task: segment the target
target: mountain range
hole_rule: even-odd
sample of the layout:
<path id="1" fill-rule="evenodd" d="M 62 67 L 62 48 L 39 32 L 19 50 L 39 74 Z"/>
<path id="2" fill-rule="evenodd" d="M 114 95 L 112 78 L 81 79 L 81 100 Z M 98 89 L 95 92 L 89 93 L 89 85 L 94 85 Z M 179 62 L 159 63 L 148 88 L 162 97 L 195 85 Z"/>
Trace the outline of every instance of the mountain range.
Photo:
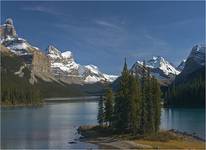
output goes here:
<path id="1" fill-rule="evenodd" d="M 73 81 L 75 83 L 81 82 L 79 83 L 86 83 L 105 82 L 110 82 L 114 81 L 117 77 L 118 76 L 110 75 L 106 74 L 101 72 L 97 66 L 93 65 L 81 65 L 75 62 L 72 52 L 70 51 L 61 52 L 60 50 L 55 47 L 51 45 L 49 45 L 46 50 L 47 54 L 48 57 L 51 63 L 51 68 L 52 72 L 56 78 L 58 78 L 68 83 L 72 82 Z"/>
<path id="2" fill-rule="evenodd" d="M 14 57 L 22 62 L 20 66 L 17 64 L 13 70 L 12 74 L 19 77 L 27 79 L 30 84 L 38 84 L 46 86 L 46 84 L 51 84 L 55 83 L 55 87 L 57 85 L 62 87 L 67 86 L 71 87 L 78 84 L 80 88 L 83 85 L 89 86 L 104 84 L 108 84 L 116 80 L 119 76 L 105 74 L 96 66 L 91 64 L 87 65 L 82 65 L 76 62 L 73 53 L 70 51 L 63 51 L 52 45 L 50 45 L 44 50 L 32 45 L 26 40 L 22 38 L 18 37 L 17 33 L 13 24 L 12 19 L 7 19 L 5 23 L 0 27 L 1 38 L 0 42 L 1 46 L 1 53 L 5 54 L 7 55 L 2 55 L 2 59 L 6 58 L 8 60 L 6 57 Z M 150 59 L 146 61 L 142 61 L 138 60 L 134 63 L 130 69 L 130 72 L 135 75 L 141 77 L 143 70 L 150 71 L 152 76 L 156 78 L 162 86 L 166 86 L 166 87 L 172 83 L 181 83 L 189 78 L 190 74 L 202 68 L 204 68 L 205 64 L 205 45 L 195 45 L 192 49 L 190 54 L 187 58 L 182 61 L 178 67 L 175 66 L 163 57 L 159 56 L 154 56 Z M 3 69 L 7 70 L 11 62 L 6 61 Z M 25 68 L 29 76 L 25 78 Z"/>
<path id="3" fill-rule="evenodd" d="M 1 42 L 0 40 L 1 45 L 7 48 L 11 52 L 20 57 L 24 59 L 27 65 L 31 65 L 31 70 L 34 74 L 34 77 L 37 76 L 45 80 L 51 80 L 49 79 L 58 80 L 70 84 L 74 83 L 75 84 L 90 84 L 98 82 L 102 82 L 102 83 L 115 81 L 114 80 L 118 77 L 114 75 L 109 75 L 101 72 L 97 66 L 93 65 L 81 65 L 75 62 L 72 52 L 70 51 L 61 52 L 60 50 L 51 45 L 47 46 L 46 53 L 45 55 L 42 50 L 37 47 L 33 46 L 23 38 L 19 38 L 14 27 L 12 19 L 7 19 L 5 23 L 1 27 Z M 34 60 L 37 58 L 37 61 Z"/>

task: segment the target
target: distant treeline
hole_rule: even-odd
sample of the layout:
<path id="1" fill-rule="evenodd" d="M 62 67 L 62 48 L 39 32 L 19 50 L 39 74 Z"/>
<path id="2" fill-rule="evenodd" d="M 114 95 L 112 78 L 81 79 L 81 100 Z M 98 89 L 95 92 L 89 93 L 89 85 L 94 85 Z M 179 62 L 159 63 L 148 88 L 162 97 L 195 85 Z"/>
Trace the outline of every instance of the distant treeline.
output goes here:
<path id="1" fill-rule="evenodd" d="M 165 105 L 171 107 L 205 107 L 205 69 L 203 68 L 192 74 L 190 74 L 189 78 L 183 81 L 175 82 L 169 87 L 167 92 L 165 96 L 166 101 Z"/>
<path id="2" fill-rule="evenodd" d="M 11 85 L 11 84 L 8 86 L 3 86 L 1 90 L 1 103 L 5 105 L 19 105 L 23 104 L 27 105 L 32 104 L 41 104 L 43 102 L 38 90 L 35 87 L 22 84 L 19 86 L 14 85 L 16 84 Z"/>
<path id="3" fill-rule="evenodd" d="M 160 111 L 161 107 L 160 102 L 161 93 L 159 85 L 156 79 L 150 75 L 150 71 L 145 71 L 146 69 L 144 69 L 142 78 L 140 79 L 136 77 L 129 73 L 127 67 L 126 60 L 125 63 L 120 80 L 117 91 L 113 95 L 112 89 L 108 89 L 105 96 L 105 100 L 99 100 L 99 107 L 98 115 L 97 119 L 101 127 L 105 124 L 117 132 L 125 132 L 130 133 L 134 135 L 157 134 L 159 130 L 161 112 Z"/>

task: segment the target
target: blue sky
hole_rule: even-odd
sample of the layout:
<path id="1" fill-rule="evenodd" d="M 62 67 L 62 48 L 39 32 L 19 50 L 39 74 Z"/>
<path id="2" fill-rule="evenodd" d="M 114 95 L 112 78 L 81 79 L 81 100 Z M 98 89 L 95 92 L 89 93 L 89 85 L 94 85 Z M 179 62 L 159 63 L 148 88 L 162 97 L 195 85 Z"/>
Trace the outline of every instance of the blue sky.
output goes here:
<path id="1" fill-rule="evenodd" d="M 32 44 L 44 50 L 50 43 L 63 51 L 68 50 L 72 51 L 77 62 L 81 64 L 93 64 L 98 66 L 103 72 L 117 74 L 121 72 L 124 59 L 126 56 L 129 67 L 138 60 L 148 59 L 156 54 L 164 57 L 177 66 L 182 59 L 186 58 L 194 44 L 200 44 L 205 42 L 205 13 L 204 2 L 174 2 L 157 2 L 130 2 L 67 2 L 39 2 L 1 2 L 1 24 L 5 19 L 9 17 L 13 19 L 18 35 L 26 39 Z"/>

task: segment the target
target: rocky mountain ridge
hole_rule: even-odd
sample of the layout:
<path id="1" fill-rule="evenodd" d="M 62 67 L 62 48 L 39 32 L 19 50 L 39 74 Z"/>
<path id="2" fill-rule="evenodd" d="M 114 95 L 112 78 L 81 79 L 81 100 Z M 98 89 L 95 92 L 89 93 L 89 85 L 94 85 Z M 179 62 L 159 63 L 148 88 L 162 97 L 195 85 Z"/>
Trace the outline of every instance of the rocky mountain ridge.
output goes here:
<path id="1" fill-rule="evenodd" d="M 181 72 L 176 78 L 175 82 L 178 83 L 183 82 L 189 78 L 190 74 L 191 74 L 195 72 L 200 70 L 205 69 L 205 56 L 206 46 L 204 45 L 195 45 L 192 49 L 189 55 L 185 61 L 185 63 L 184 67 Z"/>
<path id="2" fill-rule="evenodd" d="M 183 59 L 176 69 L 181 72 L 184 68 L 185 67 L 186 59 Z"/>
<path id="3" fill-rule="evenodd" d="M 130 70 L 133 74 L 138 76 L 141 77 L 142 75 L 143 70 L 147 71 L 149 69 L 152 76 L 153 76 L 159 80 L 161 84 L 166 85 L 170 83 L 171 83 L 172 80 L 174 80 L 175 76 L 179 74 L 180 72 L 170 63 L 164 58 L 160 56 L 153 56 L 152 58 L 147 61 L 143 62 L 144 61 L 138 61 L 132 66 Z"/>
<path id="4" fill-rule="evenodd" d="M 46 50 L 47 54 L 47 55 L 50 60 L 51 64 L 51 68 L 54 75 L 61 80 L 65 81 L 66 82 L 92 83 L 99 82 L 110 82 L 114 81 L 117 77 L 112 75 L 108 75 L 101 72 L 97 66 L 93 65 L 81 65 L 75 62 L 72 52 L 70 51 L 61 52 L 60 50 L 55 47 L 51 45 L 50 44 Z"/>
<path id="5" fill-rule="evenodd" d="M 10 52 L 24 59 L 27 67 L 31 70 L 31 75 L 33 79 L 31 83 L 37 82 L 36 76 L 46 81 L 59 80 L 71 84 L 71 83 L 78 84 L 85 84 L 99 82 L 111 82 L 115 80 L 117 76 L 109 75 L 103 73 L 99 71 L 98 67 L 91 65 L 84 66 L 76 63 L 72 55 L 72 52 L 70 51 L 63 52 L 63 53 L 53 46 L 48 46 L 47 50 L 47 54 L 44 54 L 42 50 L 32 45 L 24 39 L 19 37 L 18 36 L 14 27 L 12 19 L 7 19 L 5 23 L 0 27 L 1 40 L 0 41 L 1 45 L 8 49 Z"/>

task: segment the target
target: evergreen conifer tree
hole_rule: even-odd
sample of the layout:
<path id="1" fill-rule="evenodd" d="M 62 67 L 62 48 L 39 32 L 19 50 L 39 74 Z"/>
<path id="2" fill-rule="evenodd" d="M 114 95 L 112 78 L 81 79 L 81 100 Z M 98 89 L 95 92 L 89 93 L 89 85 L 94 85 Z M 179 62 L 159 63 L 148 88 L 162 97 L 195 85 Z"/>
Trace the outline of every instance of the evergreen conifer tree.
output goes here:
<path id="1" fill-rule="evenodd" d="M 113 113 L 113 95 L 112 90 L 113 89 L 109 88 L 106 93 L 105 98 L 105 122 L 107 123 L 108 121 L 110 127 L 110 125 L 111 125 Z"/>
<path id="2" fill-rule="evenodd" d="M 141 106 L 140 108 L 141 96 L 140 89 L 138 80 L 134 77 L 135 76 L 130 75 L 130 79 L 129 94 L 129 116 L 130 114 L 129 121 L 130 129 L 135 136 L 138 132 L 140 127 L 140 110 Z"/>
<path id="3" fill-rule="evenodd" d="M 116 130 L 121 131 L 119 132 L 124 132 L 128 127 L 128 119 L 129 115 L 128 111 L 129 107 L 129 81 L 130 75 L 128 70 L 127 67 L 126 58 L 125 60 L 124 67 L 122 73 L 120 81 L 120 86 L 118 90 L 117 91 L 115 100 L 114 113 L 114 123 L 113 123 Z"/>
<path id="4" fill-rule="evenodd" d="M 151 79 L 150 74 L 150 70 L 151 69 L 147 68 L 147 74 L 146 78 L 145 87 L 146 93 L 145 91 L 146 96 L 145 94 L 146 112 L 146 131 L 148 134 L 152 134 L 154 131 L 154 110 L 153 101 L 152 92 L 153 92 Z"/>
<path id="5" fill-rule="evenodd" d="M 152 95 L 153 101 L 154 117 L 154 133 L 156 133 L 157 134 L 159 130 L 160 123 L 161 111 L 161 93 L 159 84 L 155 78 L 153 76 L 152 78 Z"/>
<path id="6" fill-rule="evenodd" d="M 147 112 L 146 107 L 146 93 L 147 95 L 146 90 L 146 71 L 145 60 L 143 63 L 142 75 L 141 82 L 141 96 L 140 107 L 141 105 L 140 114 L 140 134 L 144 134 L 146 131 L 147 116 L 146 113 L 147 115 L 146 110 Z"/>
<path id="7" fill-rule="evenodd" d="M 100 126 L 103 126 L 104 120 L 104 104 L 102 96 L 98 102 L 98 114 L 97 119 Z"/>

